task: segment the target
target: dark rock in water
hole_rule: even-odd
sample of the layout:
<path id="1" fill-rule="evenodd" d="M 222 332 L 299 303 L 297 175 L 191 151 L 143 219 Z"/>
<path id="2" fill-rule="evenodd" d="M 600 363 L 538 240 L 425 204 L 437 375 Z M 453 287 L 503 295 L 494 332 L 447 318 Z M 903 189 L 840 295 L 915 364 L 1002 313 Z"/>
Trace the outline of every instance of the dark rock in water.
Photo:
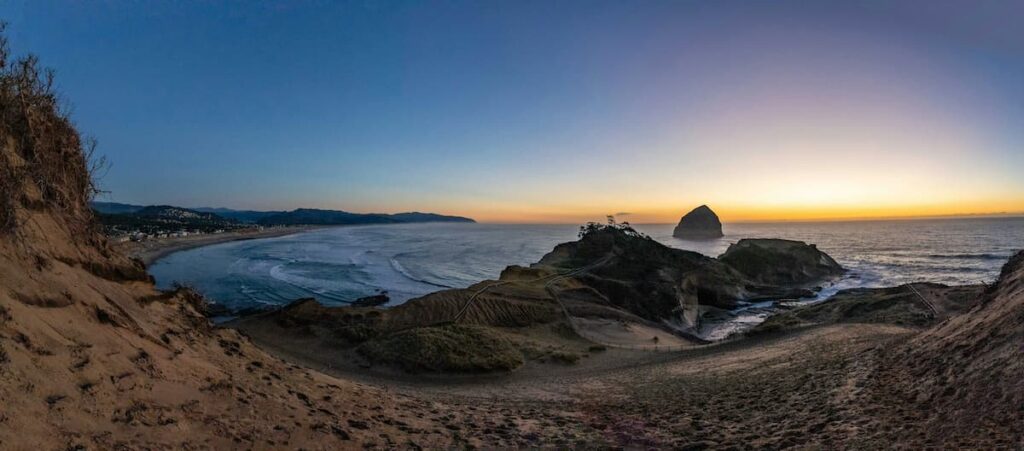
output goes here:
<path id="1" fill-rule="evenodd" d="M 797 241 L 778 239 L 743 239 L 729 247 L 718 259 L 758 283 L 780 286 L 809 283 L 843 274 L 845 270 L 831 257 L 817 249 L 815 245 Z"/>
<path id="2" fill-rule="evenodd" d="M 383 292 L 376 295 L 364 297 L 360 298 L 355 301 L 353 301 L 350 305 L 357 307 L 370 307 L 383 305 L 388 303 L 390 300 L 387 292 Z"/>
<path id="3" fill-rule="evenodd" d="M 722 225 L 718 217 L 710 208 L 705 205 L 701 205 L 683 216 L 673 232 L 673 236 L 677 238 L 690 239 L 711 239 L 723 237 Z"/>

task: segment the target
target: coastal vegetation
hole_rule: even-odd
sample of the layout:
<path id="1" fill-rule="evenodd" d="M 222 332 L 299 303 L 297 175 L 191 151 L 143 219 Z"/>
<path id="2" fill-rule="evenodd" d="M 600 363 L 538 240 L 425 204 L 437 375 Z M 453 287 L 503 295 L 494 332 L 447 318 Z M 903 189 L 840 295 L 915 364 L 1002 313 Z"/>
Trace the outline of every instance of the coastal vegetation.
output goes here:
<path id="1" fill-rule="evenodd" d="M 6 149 L 0 169 L 0 232 L 9 233 L 15 231 L 24 219 L 18 217 L 17 212 L 21 207 L 34 210 L 55 209 L 69 219 L 69 225 L 82 231 L 92 227 L 92 215 L 86 204 L 99 190 L 93 177 L 103 169 L 105 161 L 95 155 L 96 140 L 82 137 L 75 128 L 55 89 L 54 71 L 40 66 L 38 58 L 32 55 L 15 58 L 10 51 L 5 31 L 6 23 L 0 23 L 0 145 Z"/>
<path id="2" fill-rule="evenodd" d="M 433 327 L 421 327 L 398 332 L 384 337 L 367 341 L 357 348 L 358 352 L 372 362 L 393 365 L 410 372 L 442 372 L 475 373 L 497 371 L 510 371 L 524 364 L 523 355 L 511 338 L 494 329 L 476 325 L 446 325 Z"/>

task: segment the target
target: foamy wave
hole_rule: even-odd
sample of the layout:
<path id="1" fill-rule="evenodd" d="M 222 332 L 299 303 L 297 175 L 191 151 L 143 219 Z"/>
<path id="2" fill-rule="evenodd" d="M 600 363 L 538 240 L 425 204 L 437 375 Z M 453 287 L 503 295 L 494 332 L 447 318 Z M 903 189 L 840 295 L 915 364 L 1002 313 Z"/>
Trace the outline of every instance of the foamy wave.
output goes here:
<path id="1" fill-rule="evenodd" d="M 347 302 L 345 300 L 332 293 L 330 289 L 322 287 L 318 287 L 302 283 L 311 280 L 307 278 L 290 274 L 282 268 L 288 263 L 284 263 L 273 266 L 268 273 L 273 279 L 286 284 L 322 299 L 339 302 Z"/>
<path id="2" fill-rule="evenodd" d="M 928 258 L 941 259 L 957 259 L 980 260 L 1006 260 L 1010 257 L 1007 255 L 1002 255 L 983 253 L 979 254 L 963 253 L 957 254 L 933 254 L 927 255 Z"/>
<path id="3" fill-rule="evenodd" d="M 389 260 L 392 267 L 395 271 L 399 273 L 403 276 L 412 281 L 429 285 L 441 288 L 452 288 L 454 287 L 433 282 L 415 277 L 394 258 L 390 258 Z"/>

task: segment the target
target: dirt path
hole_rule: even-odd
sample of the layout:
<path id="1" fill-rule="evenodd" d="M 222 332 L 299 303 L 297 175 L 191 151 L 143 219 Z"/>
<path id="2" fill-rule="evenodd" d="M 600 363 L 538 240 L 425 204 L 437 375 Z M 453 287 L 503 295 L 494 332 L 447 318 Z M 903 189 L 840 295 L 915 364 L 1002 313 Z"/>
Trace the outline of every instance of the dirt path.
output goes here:
<path id="1" fill-rule="evenodd" d="M 890 325 L 844 324 L 804 329 L 780 336 L 734 341 L 677 352 L 658 353 L 620 349 L 595 354 L 571 366 L 530 363 L 511 374 L 496 376 L 428 376 L 383 373 L 346 364 L 342 355 L 333 361 L 322 358 L 327 350 L 299 344 L 255 343 L 279 357 L 345 380 L 352 380 L 425 401 L 447 404 L 447 411 L 434 413 L 439 421 L 450 422 L 470 443 L 493 446 L 581 445 L 598 443 L 607 445 L 673 447 L 735 443 L 766 447 L 847 443 L 865 434 L 865 427 L 884 421 L 884 416 L 859 409 L 857 400 L 864 396 L 861 377 L 871 365 L 871 350 L 913 335 L 916 330 Z"/>

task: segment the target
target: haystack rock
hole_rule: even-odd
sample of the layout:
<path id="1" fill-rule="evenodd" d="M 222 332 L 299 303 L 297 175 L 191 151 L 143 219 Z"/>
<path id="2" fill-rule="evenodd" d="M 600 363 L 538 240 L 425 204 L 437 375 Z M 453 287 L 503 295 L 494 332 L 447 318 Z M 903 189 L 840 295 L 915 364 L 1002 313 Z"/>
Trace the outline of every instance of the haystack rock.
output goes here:
<path id="1" fill-rule="evenodd" d="M 673 236 L 677 238 L 690 239 L 711 239 L 723 237 L 722 225 L 717 215 L 707 205 L 701 205 L 683 216 L 673 232 Z"/>

